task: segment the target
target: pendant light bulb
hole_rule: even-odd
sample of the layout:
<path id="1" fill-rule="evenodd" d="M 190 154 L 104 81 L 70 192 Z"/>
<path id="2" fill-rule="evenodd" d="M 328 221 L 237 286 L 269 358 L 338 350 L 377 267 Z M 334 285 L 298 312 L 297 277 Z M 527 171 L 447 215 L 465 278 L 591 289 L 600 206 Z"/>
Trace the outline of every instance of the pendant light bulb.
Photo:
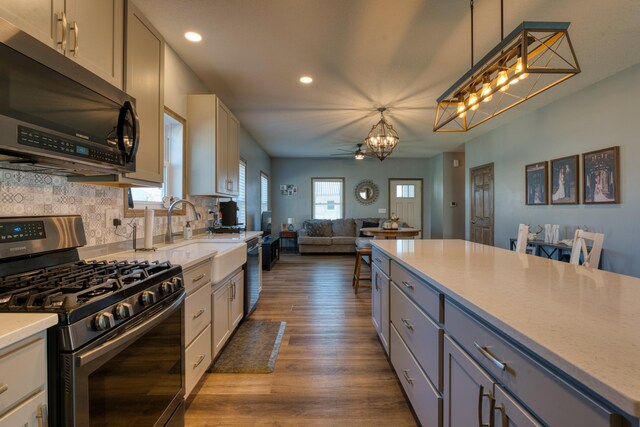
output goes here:
<path id="1" fill-rule="evenodd" d="M 464 100 L 464 97 L 461 93 L 458 98 L 459 100 L 457 109 L 457 113 L 459 118 L 463 118 L 466 116 L 466 112 Z"/>
<path id="2" fill-rule="evenodd" d="M 468 105 L 470 109 L 474 111 L 478 109 L 479 107 L 478 100 L 478 96 L 475 92 L 471 92 L 468 99 Z"/>
<path id="3" fill-rule="evenodd" d="M 481 96 L 483 97 L 483 102 L 487 102 L 491 101 L 492 97 L 492 91 L 490 82 L 487 79 L 483 84 L 481 92 Z"/>
<path id="4" fill-rule="evenodd" d="M 507 74 L 506 70 L 503 70 L 498 73 L 497 83 L 497 87 L 498 85 L 500 91 L 503 92 L 509 89 L 508 77 Z"/>
<path id="5" fill-rule="evenodd" d="M 522 72 L 524 68 L 522 63 L 522 59 L 520 56 L 517 61 L 515 70 L 516 74 L 521 73 L 518 78 L 519 80 L 523 80 L 527 78 L 528 77 L 528 73 L 522 73 Z"/>

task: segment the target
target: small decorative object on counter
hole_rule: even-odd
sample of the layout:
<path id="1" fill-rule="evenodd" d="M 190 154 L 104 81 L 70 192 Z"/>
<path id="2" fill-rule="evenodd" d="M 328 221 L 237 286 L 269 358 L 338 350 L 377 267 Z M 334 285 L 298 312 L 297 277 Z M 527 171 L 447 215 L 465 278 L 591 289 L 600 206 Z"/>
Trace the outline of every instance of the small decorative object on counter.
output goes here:
<path id="1" fill-rule="evenodd" d="M 536 240 L 541 232 L 544 231 L 543 227 L 539 225 L 538 226 L 538 231 L 530 231 L 528 234 L 528 240 L 531 241 Z"/>
<path id="2" fill-rule="evenodd" d="M 392 212 L 390 216 L 390 220 L 388 220 L 384 221 L 383 225 L 383 229 L 398 229 L 399 227 L 398 223 L 399 219 L 398 215 Z"/>
<path id="3" fill-rule="evenodd" d="M 190 240 L 192 237 L 192 228 L 189 221 L 187 221 L 185 226 L 184 227 L 183 232 L 183 236 L 185 240 Z"/>

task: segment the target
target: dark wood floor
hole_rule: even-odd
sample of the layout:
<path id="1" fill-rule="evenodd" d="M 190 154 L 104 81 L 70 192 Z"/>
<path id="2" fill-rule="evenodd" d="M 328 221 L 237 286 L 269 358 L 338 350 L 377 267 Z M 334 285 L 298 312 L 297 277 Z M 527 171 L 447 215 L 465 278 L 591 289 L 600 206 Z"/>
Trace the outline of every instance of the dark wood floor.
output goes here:
<path id="1" fill-rule="evenodd" d="M 367 289 L 354 296 L 351 286 L 354 256 L 315 256 L 283 255 L 270 272 L 264 271 L 262 292 L 258 307 L 250 318 L 287 321 L 287 325 L 274 374 L 207 374 L 186 412 L 186 425 L 190 427 L 201 426 L 415 426 L 415 422 L 391 367 L 386 359 L 371 322 L 371 291 Z"/>

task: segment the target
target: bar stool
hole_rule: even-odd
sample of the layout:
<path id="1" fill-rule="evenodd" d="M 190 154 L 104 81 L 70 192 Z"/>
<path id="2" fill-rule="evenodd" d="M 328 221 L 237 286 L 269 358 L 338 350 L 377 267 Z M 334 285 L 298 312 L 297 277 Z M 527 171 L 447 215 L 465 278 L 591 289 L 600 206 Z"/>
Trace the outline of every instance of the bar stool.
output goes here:
<path id="1" fill-rule="evenodd" d="M 371 264 L 372 250 L 370 246 L 368 247 L 356 247 L 356 260 L 353 277 L 352 286 L 356 295 L 357 295 L 359 288 L 371 288 L 371 285 L 364 285 L 360 284 L 360 280 L 367 280 L 371 281 L 371 274 L 368 276 L 361 276 L 361 271 L 362 267 L 363 257 L 368 257 L 369 267 Z"/>

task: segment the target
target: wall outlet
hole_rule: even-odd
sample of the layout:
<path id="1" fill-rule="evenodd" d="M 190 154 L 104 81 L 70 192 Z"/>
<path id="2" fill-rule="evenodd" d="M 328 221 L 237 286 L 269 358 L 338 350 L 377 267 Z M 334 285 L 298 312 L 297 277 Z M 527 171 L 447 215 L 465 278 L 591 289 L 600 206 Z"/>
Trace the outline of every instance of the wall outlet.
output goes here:
<path id="1" fill-rule="evenodd" d="M 115 208 L 113 209 L 107 209 L 105 213 L 105 226 L 108 230 L 109 229 L 114 227 L 114 223 L 113 220 L 115 219 L 119 219 L 122 223 L 123 216 L 119 209 Z"/>
<path id="2" fill-rule="evenodd" d="M 379 208 L 378 211 L 379 214 L 385 214 L 387 211 L 387 209 L 385 208 Z"/>

